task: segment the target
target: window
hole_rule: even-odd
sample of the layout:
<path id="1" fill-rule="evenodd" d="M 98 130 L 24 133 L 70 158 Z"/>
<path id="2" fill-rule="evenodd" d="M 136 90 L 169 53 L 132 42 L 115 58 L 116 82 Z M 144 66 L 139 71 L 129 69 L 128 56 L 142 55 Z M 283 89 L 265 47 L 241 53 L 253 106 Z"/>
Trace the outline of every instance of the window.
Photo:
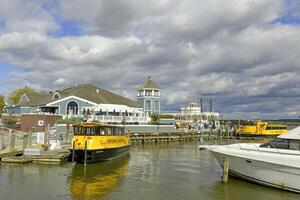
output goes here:
<path id="1" fill-rule="evenodd" d="M 104 136 L 105 134 L 104 128 L 100 127 L 95 127 L 95 135 L 100 136 Z"/>
<path id="2" fill-rule="evenodd" d="M 52 99 L 56 99 L 60 98 L 60 96 L 58 92 L 55 92 L 52 98 Z"/>
<path id="3" fill-rule="evenodd" d="M 74 135 L 88 135 L 90 136 L 95 135 L 95 127 L 88 127 L 74 126 Z"/>
<path id="4" fill-rule="evenodd" d="M 67 114 L 76 115 L 78 114 L 78 104 L 74 101 L 72 101 L 68 103 L 67 106 Z"/>
<path id="5" fill-rule="evenodd" d="M 300 148 L 300 140 L 290 140 L 290 148 L 288 149 L 294 150 L 298 150 L 299 152 Z"/>
<path id="6" fill-rule="evenodd" d="M 272 142 L 265 143 L 261 145 L 260 146 L 260 147 L 271 148 L 285 149 L 289 149 L 290 147 L 290 141 L 289 139 L 285 139 L 277 138 L 271 141 Z"/>
<path id="7" fill-rule="evenodd" d="M 145 105 L 145 110 L 151 110 L 151 100 L 146 100 Z"/>
<path id="8" fill-rule="evenodd" d="M 152 96 L 152 90 L 146 90 L 146 96 Z"/>
<path id="9" fill-rule="evenodd" d="M 75 126 L 73 127 L 74 135 L 81 135 L 81 127 L 77 126 Z"/>
<path id="10" fill-rule="evenodd" d="M 83 135 L 87 135 L 90 136 L 95 134 L 95 128 L 93 127 L 82 127 L 82 133 Z"/>
<path id="11" fill-rule="evenodd" d="M 154 109 L 157 111 L 159 111 L 159 101 L 157 100 L 155 100 L 155 104 Z"/>

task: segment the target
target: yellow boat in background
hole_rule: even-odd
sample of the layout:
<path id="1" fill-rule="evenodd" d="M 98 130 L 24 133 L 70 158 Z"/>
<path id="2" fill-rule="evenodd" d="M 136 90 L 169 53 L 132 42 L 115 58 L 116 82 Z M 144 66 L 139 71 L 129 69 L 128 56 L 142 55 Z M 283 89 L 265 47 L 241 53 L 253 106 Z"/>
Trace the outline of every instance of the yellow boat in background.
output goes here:
<path id="1" fill-rule="evenodd" d="M 253 122 L 246 125 L 240 127 L 236 130 L 236 134 L 239 136 L 244 136 L 249 137 L 254 136 L 252 137 L 259 136 L 269 136 L 274 137 L 279 135 L 284 134 L 288 132 L 287 127 L 287 125 L 282 123 L 272 123 L 260 121 L 256 121 L 258 122 Z"/>

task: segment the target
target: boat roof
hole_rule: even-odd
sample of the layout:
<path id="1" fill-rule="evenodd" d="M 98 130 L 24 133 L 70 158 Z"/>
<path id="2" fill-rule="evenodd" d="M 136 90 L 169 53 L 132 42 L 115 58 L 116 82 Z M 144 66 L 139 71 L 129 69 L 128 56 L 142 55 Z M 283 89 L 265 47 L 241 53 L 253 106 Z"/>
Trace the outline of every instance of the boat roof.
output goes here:
<path id="1" fill-rule="evenodd" d="M 124 127 L 124 125 L 107 124 L 98 123 L 90 122 L 92 123 L 86 122 L 83 122 L 79 123 L 73 124 L 73 126 L 77 126 L 88 127 L 97 127 L 95 126 L 102 127 Z"/>
<path id="2" fill-rule="evenodd" d="M 291 139 L 300 140 L 300 126 L 298 127 L 297 127 L 289 131 L 288 133 L 284 134 L 278 136 L 277 138 L 287 139 Z"/>

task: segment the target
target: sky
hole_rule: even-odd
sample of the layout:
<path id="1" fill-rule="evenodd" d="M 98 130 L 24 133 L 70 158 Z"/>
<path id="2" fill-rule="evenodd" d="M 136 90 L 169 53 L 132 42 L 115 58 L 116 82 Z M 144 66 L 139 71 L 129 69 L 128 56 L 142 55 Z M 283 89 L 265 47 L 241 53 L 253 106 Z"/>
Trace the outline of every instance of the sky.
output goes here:
<path id="1" fill-rule="evenodd" d="M 213 100 L 213 109 L 224 117 L 233 118 L 256 119 L 300 118 L 300 0 L 162 0 L 158 1 L 122 0 L 1 0 L 0 13 L 0 94 L 7 96 L 12 90 L 26 85 L 37 90 L 52 90 L 73 85 L 77 83 L 90 83 L 136 100 L 136 89 L 149 77 L 162 88 L 162 111 L 177 111 L 191 101 L 197 101 L 201 98 Z"/>

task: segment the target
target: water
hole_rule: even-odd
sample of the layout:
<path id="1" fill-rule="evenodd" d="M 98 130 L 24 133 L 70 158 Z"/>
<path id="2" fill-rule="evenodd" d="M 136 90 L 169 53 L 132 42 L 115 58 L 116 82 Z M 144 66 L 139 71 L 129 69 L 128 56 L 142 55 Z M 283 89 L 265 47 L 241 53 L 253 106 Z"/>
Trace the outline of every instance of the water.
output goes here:
<path id="1" fill-rule="evenodd" d="M 227 184 L 221 183 L 222 170 L 209 152 L 205 151 L 198 151 L 196 142 L 189 143 L 177 143 L 154 145 L 136 145 L 131 147 L 130 154 L 110 162 L 93 164 L 85 168 L 79 164 L 74 166 L 68 163 L 61 166 L 41 165 L 34 164 L 22 165 L 0 164 L 0 199 L 10 200 L 19 199 L 25 200 L 46 199 L 95 199 L 116 200 L 120 199 L 137 200 L 169 199 L 172 200 L 181 199 L 236 200 L 256 200 L 260 199 L 269 200 L 291 200 L 300 198 L 300 194 L 293 193 L 270 188 L 246 182 L 230 177 Z"/>

